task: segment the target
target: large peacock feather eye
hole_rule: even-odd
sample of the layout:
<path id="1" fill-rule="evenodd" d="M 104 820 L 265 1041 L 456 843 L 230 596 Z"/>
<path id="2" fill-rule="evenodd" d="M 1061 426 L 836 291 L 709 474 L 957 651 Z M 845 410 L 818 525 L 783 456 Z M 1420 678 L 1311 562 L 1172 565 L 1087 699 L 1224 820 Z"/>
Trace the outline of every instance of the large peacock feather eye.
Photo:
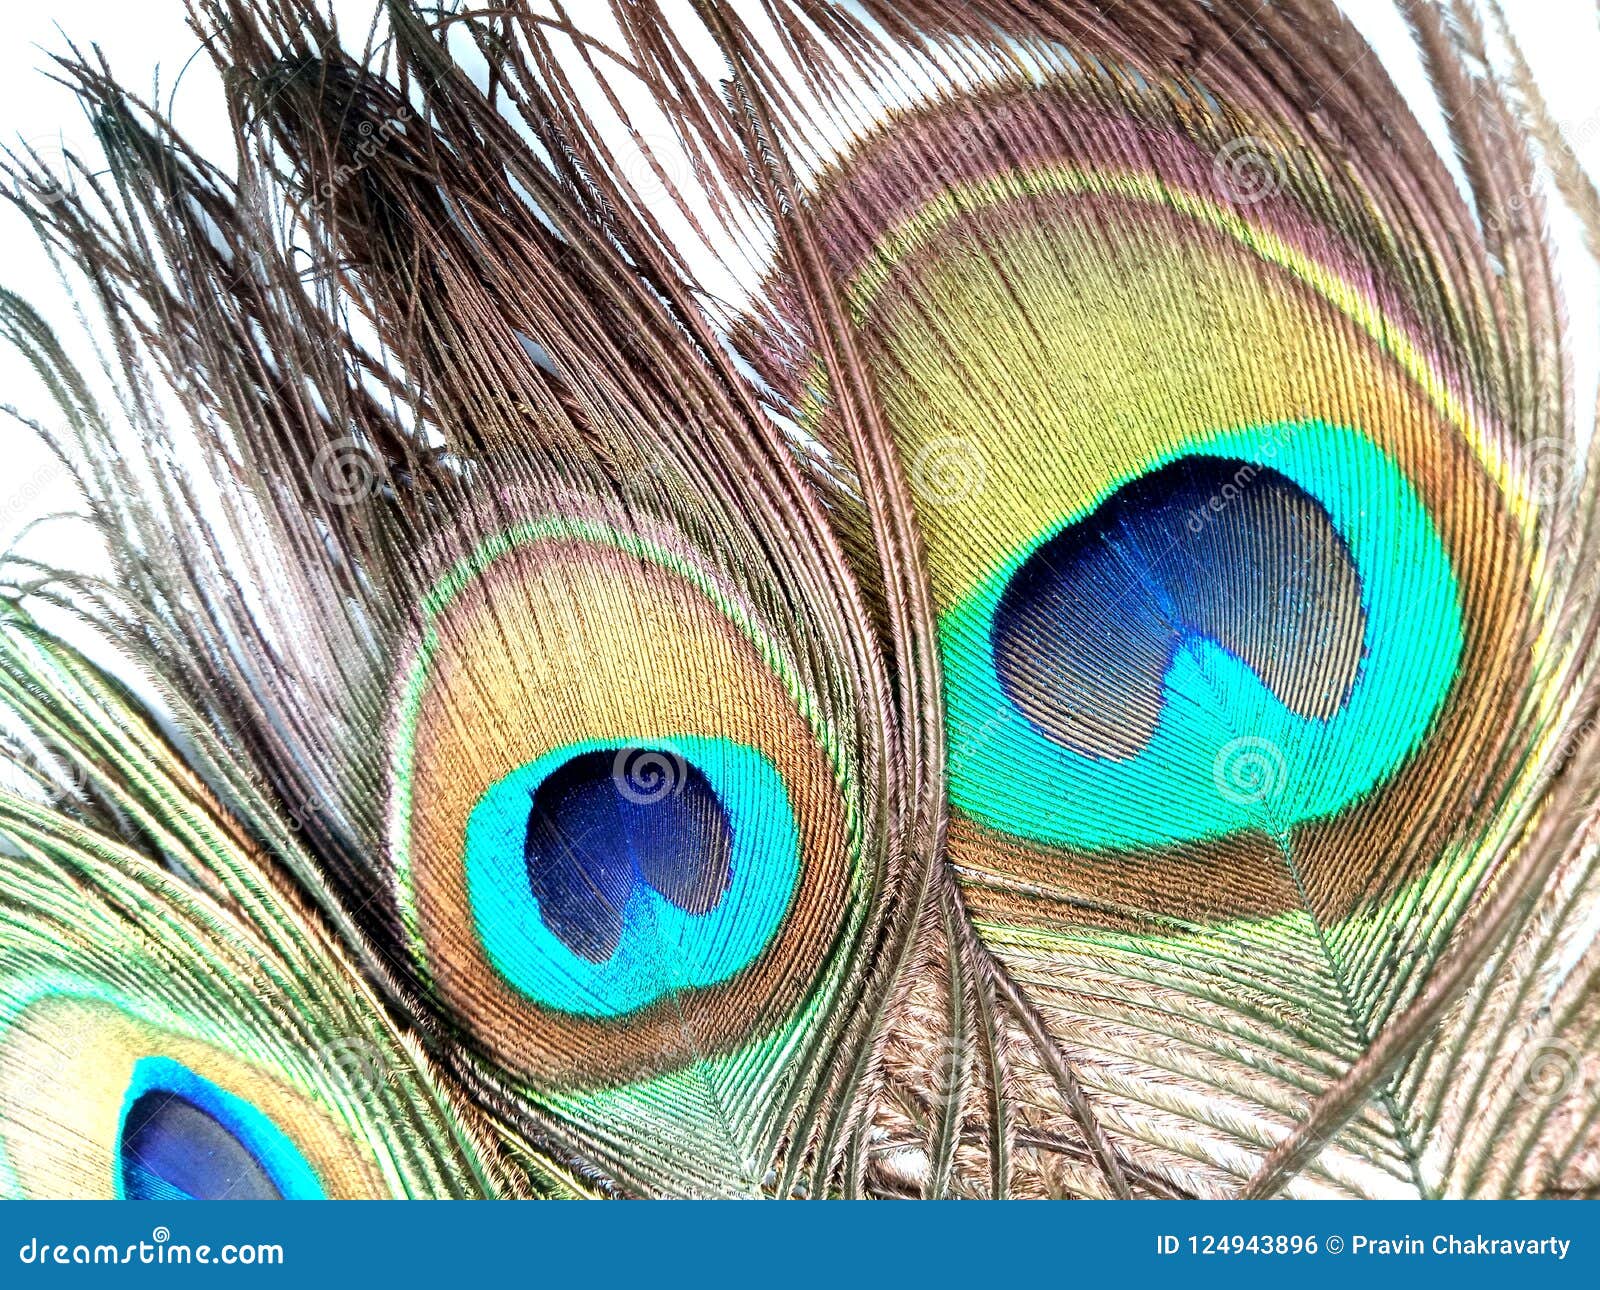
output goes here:
<path id="1" fill-rule="evenodd" d="M 9 1195 L 133 1199 L 295 1199 L 389 1195 L 368 1149 L 281 1075 L 225 1049 L 162 1024 L 102 985 L 62 979 L 7 1002 L 0 1018 L 0 1105 L 6 1110 L 0 1134 L 0 1171 Z"/>
<path id="2" fill-rule="evenodd" d="M 404 674 L 394 731 L 391 827 L 403 920 L 418 967 L 456 1018 L 501 1065 L 546 1091 L 601 1089 L 720 1061 L 761 1042 L 781 1046 L 805 1003 L 814 1000 L 861 901 L 859 853 L 844 759 L 788 657 L 745 602 L 670 536 L 652 540 L 599 521 L 549 520 L 502 531 L 444 574 L 426 603 L 427 623 Z"/>
<path id="3" fill-rule="evenodd" d="M 1248 827 L 1279 833 L 1337 813 L 1391 775 L 1421 743 L 1449 692 L 1462 650 L 1461 610 L 1449 560 L 1426 511 L 1394 464 L 1365 435 L 1316 423 L 1286 424 L 1209 437 L 1203 451 L 1182 454 L 1138 475 L 1008 560 L 942 618 L 952 750 L 951 802 L 976 821 L 1026 839 L 1101 851 L 1216 838 Z M 1028 801 L 1007 790 L 1021 764 L 1035 777 Z"/>
<path id="4" fill-rule="evenodd" d="M 821 237 L 844 281 L 887 419 L 910 476 L 936 604 L 947 688 L 952 856 L 967 883 L 1059 901 L 1219 916 L 1342 903 L 1371 883 L 1350 857 L 1435 854 L 1451 824 L 1385 808 L 1462 771 L 1456 734 L 1493 689 L 1516 684 L 1510 633 L 1526 616 L 1525 499 L 1439 333 L 1425 330 L 1402 285 L 1376 272 L 1351 231 L 1329 228 L 1285 190 L 1234 200 L 1213 157 L 1191 138 L 1032 89 L 928 110 L 865 145 L 818 186 Z M 1294 836 L 1306 891 L 1285 879 L 1277 850 Z M 1360 847 L 1322 846 L 1340 828 L 1359 831 Z"/>

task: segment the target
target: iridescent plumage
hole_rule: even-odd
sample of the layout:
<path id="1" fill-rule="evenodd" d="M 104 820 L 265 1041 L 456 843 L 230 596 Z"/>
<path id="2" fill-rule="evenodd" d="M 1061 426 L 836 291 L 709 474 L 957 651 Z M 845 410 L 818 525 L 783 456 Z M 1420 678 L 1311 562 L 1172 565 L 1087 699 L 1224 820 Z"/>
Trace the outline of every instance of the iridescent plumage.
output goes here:
<path id="1" fill-rule="evenodd" d="M 25 1109 L 63 1036 L 98 1038 L 41 1132 L 5 1130 L 3 1181 L 17 1194 L 1236 1195 L 1585 1193 L 1598 1186 L 1596 1014 L 1593 508 L 1537 179 L 1598 232 L 1600 202 L 1564 153 L 1512 44 L 1512 85 L 1494 77 L 1473 11 L 1407 4 L 1471 189 L 1464 195 L 1367 48 L 1327 2 L 979 5 L 619 5 L 599 45 L 519 7 L 445 18 L 396 2 L 381 54 L 360 59 L 300 0 L 223 0 L 195 8 L 231 86 L 240 174 L 218 171 L 91 64 L 68 65 L 95 113 L 113 184 L 85 165 L 65 193 L 22 156 L 22 200 L 104 312 L 129 427 L 107 418 L 36 315 L 8 297 L 4 326 L 50 384 L 69 427 L 53 437 L 108 539 L 118 586 L 62 578 L 47 595 L 111 634 L 156 698 L 140 703 L 15 606 L 3 648 L 4 700 L 68 790 L 50 808 L 7 794 L 0 904 L 20 939 L 0 956 L 0 1106 Z M 380 1090 L 350 1088 L 347 1041 L 360 1034 Z"/>

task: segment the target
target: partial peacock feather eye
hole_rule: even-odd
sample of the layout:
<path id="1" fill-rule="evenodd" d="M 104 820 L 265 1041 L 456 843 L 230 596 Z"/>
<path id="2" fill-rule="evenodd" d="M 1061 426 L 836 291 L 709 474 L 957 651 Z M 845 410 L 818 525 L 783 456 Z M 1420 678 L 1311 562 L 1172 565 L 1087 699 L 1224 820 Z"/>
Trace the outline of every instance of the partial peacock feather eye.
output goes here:
<path id="1" fill-rule="evenodd" d="M 170 1057 L 145 1057 L 136 1062 L 124 1101 L 119 1136 L 118 1198 L 143 1200 L 220 1199 L 322 1199 L 323 1191 L 304 1157 L 279 1126 L 247 1100 L 224 1089 Z"/>
<path id="2" fill-rule="evenodd" d="M 1360 666 L 1366 627 L 1361 584 L 1349 547 L 1325 508 L 1281 471 L 1235 458 L 1205 456 L 1179 459 L 1121 487 L 1094 512 L 1038 545 L 1011 575 L 990 620 L 994 664 L 1003 693 L 1042 735 L 1089 757 L 1125 760 L 1148 746 L 1162 724 L 1169 671 L 1194 642 L 1212 642 L 1245 665 L 1284 706 L 1302 716 L 1328 718 L 1346 706 Z M 1122 660 L 1125 685 L 1115 696 L 1096 682 L 1105 655 Z"/>
<path id="3" fill-rule="evenodd" d="M 0 1136 L 0 1177 L 7 1195 L 131 1199 L 295 1199 L 389 1195 L 370 1151 L 309 1097 L 268 1066 L 142 1015 L 143 1009 L 107 986 L 63 980 L 0 1004 L 0 1105 L 6 1110 Z"/>
<path id="4" fill-rule="evenodd" d="M 93 771 L 97 788 L 136 811 L 153 800 L 186 830 L 187 841 L 151 855 L 118 837 L 0 790 L 0 823 L 8 842 L 0 861 L 0 1195 L 11 1197 L 274 1199 L 482 1195 L 500 1188 L 494 1162 L 429 1070 L 415 1061 L 321 928 L 256 865 L 259 852 L 213 812 L 213 802 L 122 691 L 105 683 L 65 644 L 40 641 L 11 624 L 0 636 L 0 685 L 19 674 L 88 729 L 116 731 L 127 760 Z M 137 788 L 120 775 L 137 764 Z"/>
<path id="5" fill-rule="evenodd" d="M 419 970 L 478 1041 L 504 1067 L 545 1091 L 603 1089 L 714 1061 L 781 1038 L 827 977 L 842 933 L 859 914 L 860 857 L 839 745 L 776 638 L 735 590 L 670 533 L 647 537 L 611 522 L 571 517 L 529 522 L 494 535 L 443 574 L 426 602 L 428 621 L 405 670 L 393 729 L 391 831 L 403 918 Z"/>
<path id="6" fill-rule="evenodd" d="M 1440 710 L 1455 675 L 1462 647 L 1461 612 L 1447 556 L 1423 507 L 1396 468 L 1362 435 L 1310 422 L 1210 437 L 1205 455 L 1183 455 L 1145 472 L 1007 563 L 943 617 L 952 746 L 951 800 L 970 817 L 1022 838 L 1099 850 L 1205 839 L 1252 827 L 1278 832 L 1336 813 L 1388 777 L 1420 743 Z M 1269 791 L 1228 783 L 1229 758 L 1249 754 L 1240 739 L 1255 739 Z M 1034 776 L 1031 800 L 1020 801 L 1006 788 L 1021 764 Z M 1394 551 L 1408 551 L 1412 568 L 1396 569 Z"/>

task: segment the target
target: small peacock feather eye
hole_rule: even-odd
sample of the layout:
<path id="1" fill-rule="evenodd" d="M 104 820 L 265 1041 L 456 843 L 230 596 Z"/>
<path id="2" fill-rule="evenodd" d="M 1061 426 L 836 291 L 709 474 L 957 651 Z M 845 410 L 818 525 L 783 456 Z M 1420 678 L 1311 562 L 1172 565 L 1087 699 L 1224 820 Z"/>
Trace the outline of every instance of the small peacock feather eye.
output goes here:
<path id="1" fill-rule="evenodd" d="M 319 1199 L 325 1196 L 315 1174 L 297 1147 L 273 1121 L 249 1101 L 200 1076 L 184 1064 L 167 1057 L 145 1057 L 135 1063 L 124 1101 L 119 1137 L 118 1199 L 154 1200 L 271 1199 Z"/>
<path id="2" fill-rule="evenodd" d="M 502 1067 L 542 1091 L 588 1095 L 685 1070 L 737 1059 L 757 1042 L 779 1044 L 837 970 L 837 951 L 864 908 L 860 846 L 844 752 L 784 650 L 745 601 L 672 533 L 646 537 L 610 522 L 569 517 L 534 520 L 498 533 L 446 571 L 427 600 L 427 621 L 402 675 L 392 735 L 391 837 L 401 918 L 418 971 L 448 1011 Z"/>
<path id="3" fill-rule="evenodd" d="M 748 967 L 771 941 L 789 908 L 800 873 L 799 835 L 779 773 L 759 751 L 727 740 L 688 738 L 649 745 L 587 742 L 557 748 L 497 781 L 483 794 L 467 820 L 465 859 L 469 897 L 486 952 L 499 973 L 533 1003 L 580 1017 L 613 1017 L 635 1012 L 679 991 L 721 984 Z"/>

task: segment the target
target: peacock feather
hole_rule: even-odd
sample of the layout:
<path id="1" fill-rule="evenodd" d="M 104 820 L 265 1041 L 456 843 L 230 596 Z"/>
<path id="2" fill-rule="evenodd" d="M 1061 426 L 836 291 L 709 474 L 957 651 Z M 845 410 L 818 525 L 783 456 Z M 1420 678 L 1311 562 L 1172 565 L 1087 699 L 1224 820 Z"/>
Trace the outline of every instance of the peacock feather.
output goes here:
<path id="1" fill-rule="evenodd" d="M 1600 260 L 1600 208 L 1496 7 L 1401 0 L 1451 135 L 1448 161 L 1332 0 L 820 4 L 621 1 L 581 18 L 527 4 L 449 12 L 392 0 L 372 38 L 306 0 L 191 0 L 190 15 L 225 78 L 238 164 L 225 170 L 89 57 L 59 64 L 90 112 L 101 154 L 53 173 L 25 149 L 11 159 L 17 197 L 93 322 L 65 341 L 21 298 L 0 295 L 4 330 L 56 404 L 41 433 L 77 482 L 110 577 L 11 559 L 0 680 L 17 782 L 0 795 L 0 1182 L 19 1196 L 923 1195 L 927 1196 L 1572 1195 L 1600 1189 L 1600 981 L 1594 461 L 1546 206 L 1577 222 Z"/>

